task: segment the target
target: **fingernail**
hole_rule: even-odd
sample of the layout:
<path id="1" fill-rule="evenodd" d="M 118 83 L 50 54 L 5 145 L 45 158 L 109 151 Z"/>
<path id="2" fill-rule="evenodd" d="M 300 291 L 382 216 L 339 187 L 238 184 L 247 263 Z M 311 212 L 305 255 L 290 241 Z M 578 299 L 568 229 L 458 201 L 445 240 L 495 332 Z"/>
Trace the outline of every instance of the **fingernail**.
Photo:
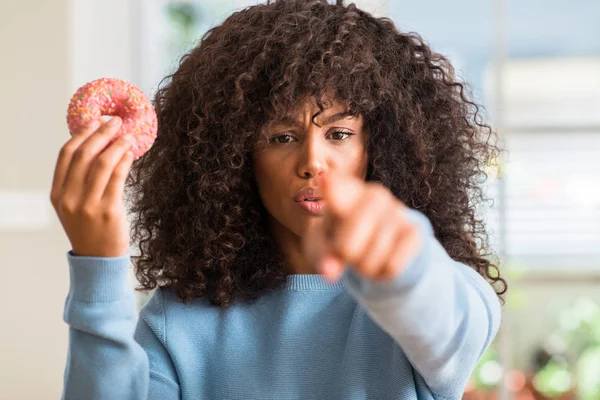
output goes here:
<path id="1" fill-rule="evenodd" d="M 119 124 L 120 122 L 120 118 L 117 116 L 113 116 L 108 122 L 109 125 L 111 126 L 115 126 Z"/>

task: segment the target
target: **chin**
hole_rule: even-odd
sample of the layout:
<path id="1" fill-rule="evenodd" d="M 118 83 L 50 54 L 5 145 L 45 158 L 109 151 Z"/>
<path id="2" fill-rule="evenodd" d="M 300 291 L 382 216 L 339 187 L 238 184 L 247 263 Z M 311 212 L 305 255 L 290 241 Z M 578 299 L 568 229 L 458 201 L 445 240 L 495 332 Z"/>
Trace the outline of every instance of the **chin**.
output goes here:
<path id="1" fill-rule="evenodd" d="M 307 216 L 303 217 L 295 222 L 293 231 L 297 236 L 303 237 L 315 227 L 319 223 L 320 217 L 315 215 L 316 216 Z"/>
<path id="2" fill-rule="evenodd" d="M 294 217 L 294 220 L 289 219 L 282 219 L 278 221 L 279 228 L 289 232 L 296 236 L 300 237 L 304 237 L 309 230 L 314 226 L 314 222 L 307 218 L 302 218 Z"/>
<path id="3" fill-rule="evenodd" d="M 301 212 L 291 209 L 284 210 L 280 209 L 274 215 L 270 213 L 269 214 L 272 223 L 276 224 L 271 226 L 281 233 L 281 229 L 285 230 L 299 237 L 304 237 L 308 232 L 312 230 L 322 217 L 319 215 L 313 215 L 299 211 Z"/>

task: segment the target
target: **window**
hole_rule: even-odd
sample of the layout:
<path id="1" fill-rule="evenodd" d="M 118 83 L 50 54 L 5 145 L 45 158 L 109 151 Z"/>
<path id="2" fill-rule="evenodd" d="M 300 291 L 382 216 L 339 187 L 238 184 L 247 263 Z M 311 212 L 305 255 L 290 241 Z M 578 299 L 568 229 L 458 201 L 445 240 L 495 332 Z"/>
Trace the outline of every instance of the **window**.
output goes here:
<path id="1" fill-rule="evenodd" d="M 503 90 L 505 119 L 504 134 L 508 154 L 505 175 L 504 205 L 505 209 L 505 248 L 507 260 L 514 266 L 525 268 L 600 268 L 600 57 L 581 58 L 526 58 L 506 61 Z M 494 72 L 491 68 L 487 74 L 489 102 L 494 99 L 491 81 Z"/>
<path id="2" fill-rule="evenodd" d="M 180 57 L 189 49 L 197 44 L 203 34 L 212 27 L 217 25 L 234 11 L 263 2 L 259 0 L 160 0 L 145 1 L 138 0 L 140 33 L 141 61 L 142 66 L 138 68 L 141 82 L 140 86 L 148 95 L 153 96 L 162 78 L 176 69 Z M 377 16 L 387 15 L 389 0 L 355 0 L 354 3 Z"/>

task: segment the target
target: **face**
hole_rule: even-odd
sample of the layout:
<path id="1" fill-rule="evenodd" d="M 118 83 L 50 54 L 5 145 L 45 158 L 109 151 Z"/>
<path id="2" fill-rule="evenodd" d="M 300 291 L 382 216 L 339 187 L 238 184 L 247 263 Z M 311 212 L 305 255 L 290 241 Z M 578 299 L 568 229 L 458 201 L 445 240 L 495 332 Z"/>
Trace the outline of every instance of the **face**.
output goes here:
<path id="1" fill-rule="evenodd" d="M 319 111 L 314 98 L 306 98 L 293 113 L 266 124 L 263 130 L 263 136 L 254 156 L 254 173 L 261 199 L 269 214 L 271 231 L 278 237 L 284 237 L 292 234 L 300 238 L 324 215 L 317 210 L 319 203 L 304 201 L 299 202 L 294 199 L 302 189 L 311 188 L 320 189 L 320 179 L 331 171 L 338 171 L 365 179 L 368 165 L 368 156 L 366 152 L 366 134 L 363 130 L 363 116 L 354 117 L 346 114 L 347 107 L 335 101 L 315 119 L 316 125 L 312 122 L 312 116 Z"/>

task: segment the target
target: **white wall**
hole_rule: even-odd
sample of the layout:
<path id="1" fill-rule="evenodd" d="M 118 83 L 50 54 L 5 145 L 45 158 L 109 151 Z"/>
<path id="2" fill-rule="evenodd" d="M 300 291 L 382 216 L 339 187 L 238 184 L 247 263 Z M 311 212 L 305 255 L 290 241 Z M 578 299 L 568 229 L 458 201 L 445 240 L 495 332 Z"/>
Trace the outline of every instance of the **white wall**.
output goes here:
<path id="1" fill-rule="evenodd" d="M 138 31 L 136 24 L 138 20 L 137 9 L 141 0 L 70 0 L 69 19 L 70 26 L 69 45 L 70 49 L 69 60 L 71 71 L 69 78 L 70 92 L 74 92 L 79 87 L 88 81 L 102 77 L 108 77 L 126 80 L 137 85 L 140 66 L 136 64 L 139 38 L 134 33 Z"/>
<path id="2" fill-rule="evenodd" d="M 67 350 L 67 326 L 62 319 L 63 307 L 68 288 L 68 270 L 65 254 L 70 247 L 49 202 L 49 193 L 54 165 L 59 149 L 69 137 L 65 122 L 66 108 L 71 95 L 77 87 L 89 80 L 105 76 L 127 79 L 133 82 L 136 68 L 129 53 L 133 47 L 129 21 L 133 2 L 121 0 L 26 0 L 1 0 L 0 5 L 0 88 L 0 132 L 2 143 L 0 147 L 0 273 L 2 284 L 0 297 L 0 400 L 43 399 L 59 399 Z"/>

